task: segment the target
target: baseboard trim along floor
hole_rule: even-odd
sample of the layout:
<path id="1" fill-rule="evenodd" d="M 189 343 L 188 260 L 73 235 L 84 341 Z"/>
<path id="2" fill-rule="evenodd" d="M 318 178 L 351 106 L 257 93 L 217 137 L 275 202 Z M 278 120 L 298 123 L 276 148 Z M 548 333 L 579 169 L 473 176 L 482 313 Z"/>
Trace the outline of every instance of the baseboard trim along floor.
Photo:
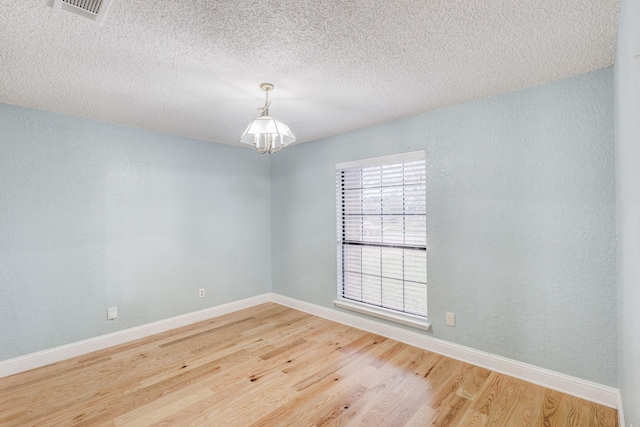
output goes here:
<path id="1" fill-rule="evenodd" d="M 371 318 L 348 313 L 332 308 L 325 307 L 273 293 L 268 293 L 136 327 L 11 359 L 0 361 L 0 378 L 26 371 L 53 363 L 138 339 L 268 302 L 273 302 L 333 321 L 374 333 L 417 347 L 485 368 L 551 389 L 610 407 L 618 409 L 620 425 L 624 427 L 620 395 L 618 389 L 503 357 L 428 336 L 418 332 L 386 324 Z"/>
<path id="2" fill-rule="evenodd" d="M 272 301 L 286 306 L 353 327 L 384 336 L 417 347 L 485 368 L 535 384 L 613 408 L 619 409 L 619 393 L 618 389 L 521 362 L 428 336 L 420 333 L 379 322 L 371 318 L 355 315 L 276 294 L 272 294 Z"/>
<path id="3" fill-rule="evenodd" d="M 247 308 L 272 301 L 272 295 L 268 293 L 228 303 L 186 314 L 100 336 L 6 360 L 0 362 L 0 378 L 48 365 L 59 361 L 75 357 L 156 334 Z"/>

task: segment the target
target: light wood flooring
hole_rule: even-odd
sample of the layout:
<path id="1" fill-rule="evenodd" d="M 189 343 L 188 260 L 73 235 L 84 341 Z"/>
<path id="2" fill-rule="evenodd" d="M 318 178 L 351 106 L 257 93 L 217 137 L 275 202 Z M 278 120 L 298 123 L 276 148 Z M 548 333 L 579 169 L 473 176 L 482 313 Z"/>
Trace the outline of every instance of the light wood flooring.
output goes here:
<path id="1" fill-rule="evenodd" d="M 245 427 L 292 426 L 617 426 L 617 414 L 615 410 L 372 334 L 274 304 L 269 303 L 6 378 L 0 379 L 0 426 L 240 426 Z"/>

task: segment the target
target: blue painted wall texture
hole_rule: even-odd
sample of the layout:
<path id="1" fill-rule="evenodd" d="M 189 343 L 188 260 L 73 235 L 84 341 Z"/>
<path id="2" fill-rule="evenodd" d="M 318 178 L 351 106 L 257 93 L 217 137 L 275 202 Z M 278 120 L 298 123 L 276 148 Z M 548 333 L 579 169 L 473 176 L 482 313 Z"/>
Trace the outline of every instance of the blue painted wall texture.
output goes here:
<path id="1" fill-rule="evenodd" d="M 617 181 L 618 207 L 618 267 L 620 326 L 620 385 L 626 424 L 640 427 L 640 28 L 637 24 L 640 20 L 640 2 L 636 0 L 622 0 L 620 14 L 615 69 L 615 90 Z"/>
<path id="2" fill-rule="evenodd" d="M 271 291 L 269 159 L 244 149 L 0 104 L 0 360 L 70 343 Z M 107 322 L 106 308 L 118 305 L 119 318 Z M 206 288 L 206 298 L 198 298 L 198 288 Z"/>
<path id="3" fill-rule="evenodd" d="M 336 228 L 335 163 L 421 149 L 426 151 L 427 187 L 428 309 L 435 337 L 611 386 L 618 385 L 618 348 L 616 267 L 616 221 L 613 92 L 612 69 L 606 69 L 549 84 L 449 108 L 342 135 L 292 147 L 272 157 L 272 281 L 274 292 L 331 308 L 336 294 Z M 445 311 L 456 313 L 456 327 L 445 326 Z"/>
<path id="4" fill-rule="evenodd" d="M 613 89 L 612 70 L 608 69 L 289 148 L 269 158 L 248 150 L 0 104 L 0 360 L 10 358 L 270 291 L 331 308 L 336 294 L 335 163 L 420 149 L 426 150 L 428 215 L 429 311 L 433 327 L 429 335 L 608 385 L 618 386 L 618 321 L 616 287 L 616 248 Z M 119 306 L 119 319 L 106 321 L 106 306 Z M 445 311 L 456 312 L 456 328 L 444 326 Z M 196 298 L 199 287 L 207 288 L 207 298 Z"/>

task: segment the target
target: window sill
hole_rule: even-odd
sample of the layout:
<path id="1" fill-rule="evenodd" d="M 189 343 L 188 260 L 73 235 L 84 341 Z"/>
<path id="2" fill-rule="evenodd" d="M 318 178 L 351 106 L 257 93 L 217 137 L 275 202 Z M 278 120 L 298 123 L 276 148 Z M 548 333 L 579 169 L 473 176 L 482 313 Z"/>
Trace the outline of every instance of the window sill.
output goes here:
<path id="1" fill-rule="evenodd" d="M 373 307 L 369 305 L 343 299 L 337 299 L 333 301 L 335 306 L 387 320 L 406 325 L 416 328 L 425 330 L 429 330 L 431 326 L 430 322 L 426 319 L 418 316 L 414 316 L 409 314 L 399 313 L 379 307 Z"/>

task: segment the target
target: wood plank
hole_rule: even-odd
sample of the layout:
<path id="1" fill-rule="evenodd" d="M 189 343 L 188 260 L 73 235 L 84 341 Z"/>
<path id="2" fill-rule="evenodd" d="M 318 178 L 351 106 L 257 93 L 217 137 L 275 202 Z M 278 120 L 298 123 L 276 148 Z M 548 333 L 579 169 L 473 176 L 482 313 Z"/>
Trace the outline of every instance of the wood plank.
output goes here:
<path id="1" fill-rule="evenodd" d="M 422 350 L 406 346 L 396 342 L 391 342 L 392 346 L 387 350 L 380 352 L 380 357 L 385 357 L 385 363 L 379 368 L 374 368 L 373 364 L 369 364 L 372 369 L 372 374 L 362 379 L 353 390 L 349 390 L 344 395 L 338 396 L 337 403 L 333 401 L 320 408 L 313 414 L 309 414 L 309 423 L 321 423 L 348 424 L 360 419 L 366 420 L 374 425 L 378 424 L 379 413 L 388 411 L 380 410 L 379 406 L 384 406 L 386 402 L 380 402 L 382 397 L 391 395 L 386 391 L 405 383 L 412 375 L 409 368 L 415 360 L 415 356 Z M 394 398 L 387 405 L 391 406 L 397 403 Z M 353 394 L 355 390 L 362 390 L 362 395 Z M 399 347 L 401 351 L 392 350 Z"/>
<path id="2" fill-rule="evenodd" d="M 126 426 L 250 426 L 254 427 L 315 425 L 324 426 L 382 425 L 389 426 L 578 426 L 617 427 L 617 412 L 613 409 L 531 384 L 373 334 L 271 303 L 267 303 L 9 377 L 0 379 L 0 425 L 11 427 L 31 425 L 54 426 L 78 425 L 119 427 Z"/>

